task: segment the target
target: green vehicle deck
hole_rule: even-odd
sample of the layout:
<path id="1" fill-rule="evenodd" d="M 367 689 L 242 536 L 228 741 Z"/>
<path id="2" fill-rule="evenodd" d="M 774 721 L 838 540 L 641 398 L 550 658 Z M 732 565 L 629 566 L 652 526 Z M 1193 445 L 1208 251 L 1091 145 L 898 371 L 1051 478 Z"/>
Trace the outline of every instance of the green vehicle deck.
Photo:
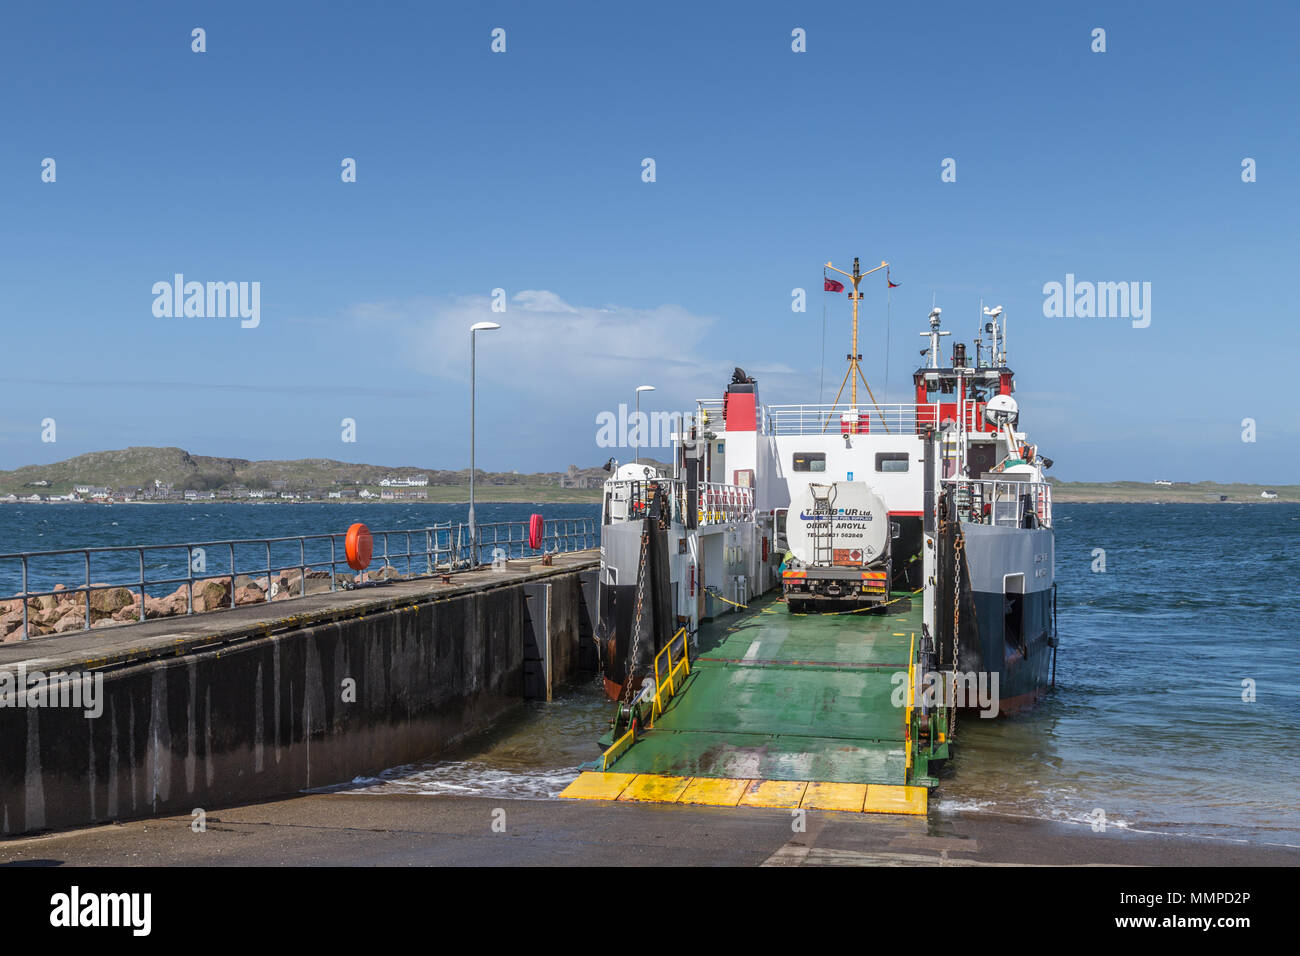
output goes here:
<path id="1" fill-rule="evenodd" d="M 833 794 L 837 803 L 847 797 L 850 809 L 879 809 L 866 803 L 924 805 L 924 789 L 936 782 L 928 776 L 927 761 L 947 756 L 946 744 L 938 741 L 923 752 L 917 748 L 919 711 L 908 705 L 907 690 L 921 627 L 920 603 L 907 594 L 893 594 L 885 611 L 830 614 L 791 614 L 777 597 L 758 598 L 743 612 L 703 623 L 684 678 L 674 681 L 670 697 L 658 706 L 627 714 L 601 742 L 610 745 L 601 761 L 571 791 L 596 790 L 595 797 L 629 799 L 678 799 L 702 788 L 692 782 L 709 780 L 743 782 L 745 787 L 704 787 L 708 795 L 725 794 L 726 800 L 706 799 L 698 802 L 744 803 L 766 783 L 808 784 L 799 794 L 803 806 L 809 794 Z M 781 792 L 787 806 L 798 788 L 766 787 L 768 792 Z M 610 786 L 590 778 L 604 774 Z"/>

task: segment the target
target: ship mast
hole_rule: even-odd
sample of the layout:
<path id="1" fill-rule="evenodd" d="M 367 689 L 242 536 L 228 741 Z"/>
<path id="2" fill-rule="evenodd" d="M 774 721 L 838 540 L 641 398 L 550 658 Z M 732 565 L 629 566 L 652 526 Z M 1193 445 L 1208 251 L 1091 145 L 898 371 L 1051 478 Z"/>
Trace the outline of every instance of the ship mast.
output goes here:
<path id="1" fill-rule="evenodd" d="M 845 385 L 851 383 L 851 406 L 856 412 L 857 402 L 857 382 L 861 379 L 886 431 L 889 431 L 888 426 L 871 389 L 860 366 L 861 355 L 858 351 L 859 305 L 862 295 L 859 289 L 859 284 L 862 279 L 890 265 L 887 261 L 882 261 L 880 265 L 864 273 L 860 271 L 859 258 L 855 257 L 853 261 L 853 270 L 851 274 L 835 268 L 829 261 L 825 264 L 826 268 L 848 278 L 852 284 L 852 290 L 849 295 L 852 302 L 852 340 L 851 351 L 848 356 L 849 366 L 828 415 L 827 426 L 837 406 Z"/>

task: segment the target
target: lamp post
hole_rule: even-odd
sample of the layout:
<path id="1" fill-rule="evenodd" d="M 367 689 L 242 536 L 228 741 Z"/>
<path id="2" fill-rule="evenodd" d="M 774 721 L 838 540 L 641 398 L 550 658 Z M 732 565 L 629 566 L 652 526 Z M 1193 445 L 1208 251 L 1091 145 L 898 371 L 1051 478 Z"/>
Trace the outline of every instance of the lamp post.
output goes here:
<path id="1" fill-rule="evenodd" d="M 640 394 L 645 391 L 652 391 L 656 388 L 651 385 L 641 385 L 636 388 L 636 421 L 634 425 L 635 445 L 636 451 L 635 460 L 639 465 L 639 452 L 640 424 L 641 420 L 639 410 Z"/>
<path id="2" fill-rule="evenodd" d="M 475 452 L 475 390 L 476 332 L 496 330 L 501 327 L 497 322 L 477 322 L 470 327 L 471 337 L 471 398 L 470 429 L 471 433 L 469 491 L 469 514 L 471 561 L 471 567 L 476 567 L 478 563 L 477 528 L 476 524 L 474 494 Z"/>

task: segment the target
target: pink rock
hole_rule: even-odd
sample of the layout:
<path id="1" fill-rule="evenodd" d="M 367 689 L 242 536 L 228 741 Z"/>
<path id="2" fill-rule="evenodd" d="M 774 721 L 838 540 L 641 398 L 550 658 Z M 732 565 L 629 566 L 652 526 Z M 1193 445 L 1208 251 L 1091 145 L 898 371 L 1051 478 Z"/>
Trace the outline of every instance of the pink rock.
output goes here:
<path id="1" fill-rule="evenodd" d="M 138 618 L 138 609 L 139 605 L 138 600 L 132 605 L 121 608 L 111 616 L 112 620 L 118 622 L 135 622 Z"/>
<path id="2" fill-rule="evenodd" d="M 72 614 L 67 614 L 62 617 L 54 624 L 53 633 L 64 633 L 70 631 L 84 629 L 85 625 L 84 615 L 77 613 Z"/>
<path id="3" fill-rule="evenodd" d="M 146 619 L 149 619 L 169 616 L 174 613 L 170 601 L 170 597 L 166 598 L 156 598 L 148 595 L 145 600 Z"/>
<path id="4" fill-rule="evenodd" d="M 235 598 L 236 604 L 239 605 L 262 603 L 265 598 L 265 592 L 254 584 L 250 584 L 240 588 L 236 591 Z"/>
<path id="5" fill-rule="evenodd" d="M 135 601 L 137 597 L 125 587 L 115 587 L 104 590 L 91 591 L 90 602 L 92 610 L 111 616 L 119 610 L 125 607 L 130 607 Z"/>
<path id="6" fill-rule="evenodd" d="M 230 606 L 230 581 L 225 579 L 207 579 L 200 584 L 196 582 L 194 590 L 194 607 L 196 612 L 200 610 L 213 610 L 223 607 Z"/>

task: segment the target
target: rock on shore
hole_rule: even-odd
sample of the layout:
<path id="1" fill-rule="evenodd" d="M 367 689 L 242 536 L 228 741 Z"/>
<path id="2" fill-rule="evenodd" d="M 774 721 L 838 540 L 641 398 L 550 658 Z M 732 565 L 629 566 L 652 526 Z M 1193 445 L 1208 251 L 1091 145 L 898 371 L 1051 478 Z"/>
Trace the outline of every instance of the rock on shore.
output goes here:
<path id="1" fill-rule="evenodd" d="M 234 606 L 277 601 L 330 590 L 330 572 L 308 569 L 305 576 L 299 569 L 276 572 L 268 583 L 267 576 L 237 575 L 234 581 Z M 87 598 L 84 593 L 71 591 L 61 584 L 54 586 L 55 593 L 27 599 L 27 622 L 31 637 L 85 629 L 87 617 Z M 137 589 L 95 583 L 89 595 L 89 620 L 92 628 L 140 620 L 140 595 Z M 232 583 L 230 577 L 213 577 L 193 581 L 193 611 L 200 612 L 232 607 Z M 153 619 L 186 614 L 190 605 L 187 584 L 181 584 L 171 593 L 161 597 L 145 595 L 145 619 Z M 10 642 L 24 639 L 22 599 L 0 600 L 0 642 Z M 398 576 L 395 568 L 387 567 L 371 573 L 373 578 L 383 580 Z M 336 583 L 340 588 L 353 581 L 350 575 L 338 574 Z"/>

